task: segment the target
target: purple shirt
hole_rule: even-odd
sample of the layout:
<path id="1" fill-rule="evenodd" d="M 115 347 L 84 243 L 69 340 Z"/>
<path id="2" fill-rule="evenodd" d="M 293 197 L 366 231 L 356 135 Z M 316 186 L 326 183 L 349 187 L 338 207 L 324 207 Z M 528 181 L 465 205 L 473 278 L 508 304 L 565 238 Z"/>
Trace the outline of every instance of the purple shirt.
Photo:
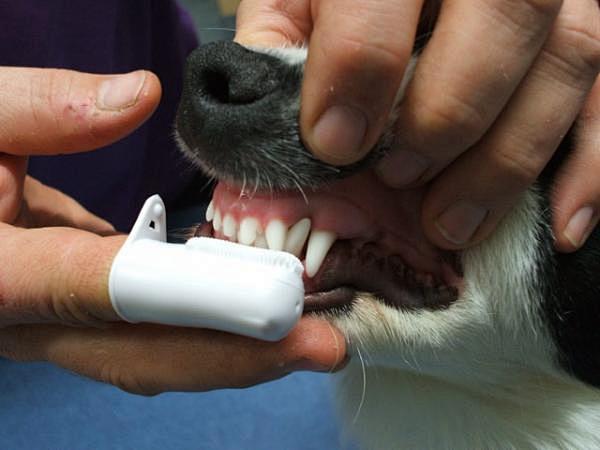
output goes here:
<path id="1" fill-rule="evenodd" d="M 194 28 L 189 16 L 172 0 L 0 0 L 0 65 L 65 68 L 94 73 L 123 73 L 138 69 L 151 70 L 159 76 L 163 85 L 163 97 L 160 107 L 149 121 L 134 133 L 118 143 L 94 152 L 72 155 L 30 158 L 29 174 L 71 195 L 92 211 L 112 222 L 119 230 L 128 231 L 144 199 L 154 193 L 159 193 L 168 205 L 176 203 L 196 173 L 176 149 L 173 137 L 174 116 L 181 87 L 184 58 L 197 44 Z"/>

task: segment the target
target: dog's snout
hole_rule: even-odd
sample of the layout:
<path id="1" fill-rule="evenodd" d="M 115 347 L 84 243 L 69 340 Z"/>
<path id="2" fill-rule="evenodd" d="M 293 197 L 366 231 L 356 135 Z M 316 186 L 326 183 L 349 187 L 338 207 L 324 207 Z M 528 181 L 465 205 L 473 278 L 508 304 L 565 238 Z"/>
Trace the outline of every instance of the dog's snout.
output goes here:
<path id="1" fill-rule="evenodd" d="M 232 144 L 229 140 L 238 133 L 244 133 L 247 138 L 259 126 L 265 129 L 270 125 L 276 111 L 289 107 L 300 86 L 300 77 L 296 80 L 289 76 L 295 71 L 279 59 L 264 53 L 253 51 L 233 42 L 216 42 L 198 48 L 188 57 L 180 115 L 191 126 L 194 140 L 204 142 L 207 138 L 213 141 L 217 136 L 227 141 L 222 144 Z M 248 129 L 249 118 L 254 127 Z"/>
<path id="2" fill-rule="evenodd" d="M 337 168 L 315 158 L 302 142 L 299 125 L 301 84 L 306 53 L 305 49 L 249 49 L 232 42 L 215 42 L 200 47 L 188 57 L 183 90 L 176 121 L 177 133 L 183 149 L 192 160 L 202 166 L 208 174 L 231 183 L 260 189 L 291 190 L 304 186 L 316 187 L 351 174 L 371 163 L 371 155 L 358 163 Z M 382 151 L 371 151 L 374 162 Z"/>
<path id="3" fill-rule="evenodd" d="M 275 56 L 263 52 L 250 50 L 234 42 L 216 42 L 199 47 L 189 56 L 186 68 L 183 92 L 177 116 L 177 132 L 192 158 L 201 162 L 210 172 L 227 173 L 228 178 L 244 178 L 247 168 L 260 167 L 262 172 L 274 171 L 278 164 L 272 163 L 273 157 L 268 150 L 270 147 L 287 148 L 289 153 L 298 153 L 297 148 L 301 146 L 298 132 L 299 98 L 302 75 L 302 64 L 290 64 Z"/>

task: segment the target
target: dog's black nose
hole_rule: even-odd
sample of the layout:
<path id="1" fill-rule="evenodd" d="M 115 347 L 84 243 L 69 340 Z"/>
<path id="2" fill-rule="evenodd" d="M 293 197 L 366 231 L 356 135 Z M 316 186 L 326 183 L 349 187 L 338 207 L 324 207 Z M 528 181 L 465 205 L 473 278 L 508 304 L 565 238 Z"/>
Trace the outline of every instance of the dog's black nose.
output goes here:
<path id="1" fill-rule="evenodd" d="M 206 159 L 206 152 L 225 152 L 238 150 L 242 144 L 246 148 L 254 142 L 258 143 L 273 140 L 282 130 L 289 134 L 290 120 L 295 129 L 297 125 L 298 101 L 303 67 L 288 64 L 276 57 L 264 53 L 253 51 L 233 42 L 216 42 L 200 47 L 189 56 L 186 69 L 184 88 L 177 119 L 178 132 L 191 150 Z M 286 124 L 280 123 L 285 118 Z"/>
<path id="2" fill-rule="evenodd" d="M 247 105 L 258 101 L 277 89 L 280 81 L 277 76 L 280 71 L 281 61 L 270 56 L 249 50 L 233 42 L 216 42 L 202 47 L 191 54 L 188 60 L 187 72 L 188 94 L 193 95 L 200 109 L 228 105 L 233 107 L 237 105 Z"/>

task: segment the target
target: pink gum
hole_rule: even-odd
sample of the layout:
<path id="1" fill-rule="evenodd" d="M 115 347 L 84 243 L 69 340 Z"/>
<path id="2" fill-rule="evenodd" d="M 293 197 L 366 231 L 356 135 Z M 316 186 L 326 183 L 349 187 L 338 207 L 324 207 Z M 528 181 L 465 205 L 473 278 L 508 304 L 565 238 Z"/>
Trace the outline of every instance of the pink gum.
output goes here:
<path id="1" fill-rule="evenodd" d="M 232 187 L 223 183 L 218 183 L 213 196 L 214 207 L 220 211 L 222 217 L 230 213 L 238 224 L 243 218 L 250 217 L 256 218 L 264 231 L 270 221 L 277 219 L 282 221 L 288 227 L 307 217 L 312 220 L 311 229 L 334 231 L 340 239 L 351 239 L 359 237 L 364 238 L 373 235 L 376 231 L 375 225 L 365 212 L 346 199 L 329 193 L 307 193 L 307 203 L 302 196 L 294 195 L 279 195 L 271 197 L 267 194 L 256 194 L 251 198 L 241 194 L 239 188 Z"/>

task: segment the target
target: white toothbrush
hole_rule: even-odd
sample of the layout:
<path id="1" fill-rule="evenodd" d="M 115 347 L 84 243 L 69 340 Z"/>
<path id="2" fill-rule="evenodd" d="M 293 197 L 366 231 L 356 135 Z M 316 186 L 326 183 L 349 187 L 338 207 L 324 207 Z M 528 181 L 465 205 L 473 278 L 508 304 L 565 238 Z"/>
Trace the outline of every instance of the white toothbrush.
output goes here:
<path id="1" fill-rule="evenodd" d="M 192 238 L 184 244 L 166 243 L 166 212 L 164 204 L 157 194 L 146 201 L 128 238 L 113 262 L 109 279 L 109 289 L 112 305 L 122 319 L 129 322 L 148 322 L 179 326 L 216 329 L 269 341 L 279 340 L 286 336 L 301 317 L 304 303 L 303 266 L 299 259 L 288 253 L 258 248 L 206 237 Z"/>

